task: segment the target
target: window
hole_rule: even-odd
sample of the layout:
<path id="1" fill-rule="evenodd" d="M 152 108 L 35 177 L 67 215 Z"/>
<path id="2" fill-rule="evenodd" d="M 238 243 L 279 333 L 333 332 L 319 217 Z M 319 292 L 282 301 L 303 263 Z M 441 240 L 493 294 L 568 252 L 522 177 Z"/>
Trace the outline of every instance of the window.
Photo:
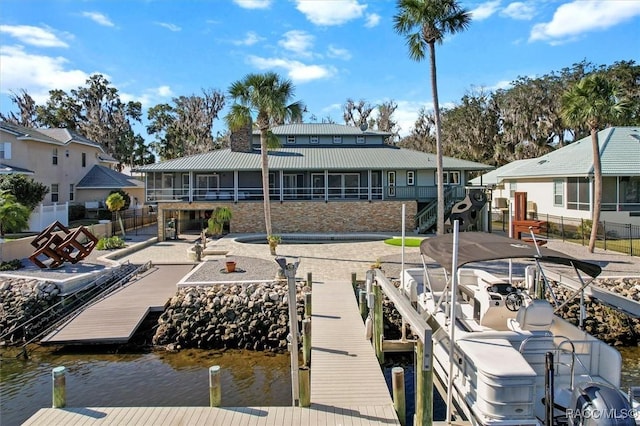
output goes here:
<path id="1" fill-rule="evenodd" d="M 286 137 L 286 143 L 289 144 L 295 144 L 296 140 L 295 136 L 291 136 L 291 135 Z"/>
<path id="2" fill-rule="evenodd" d="M 69 199 L 70 201 L 74 201 L 74 184 L 70 184 L 69 187 Z"/>
<path id="3" fill-rule="evenodd" d="M 365 136 L 361 135 L 357 135 L 359 136 L 356 136 L 356 143 L 359 144 L 365 144 Z"/>
<path id="4" fill-rule="evenodd" d="M 460 185 L 460 172 L 458 171 L 444 171 L 443 174 L 443 183 L 446 185 Z M 437 182 L 437 175 L 436 173 L 435 181 Z"/>
<path id="5" fill-rule="evenodd" d="M 68 157 L 70 156 L 70 153 L 68 149 L 65 151 L 65 156 Z"/>
<path id="6" fill-rule="evenodd" d="M 387 177 L 388 188 L 388 192 L 387 195 L 391 197 L 395 197 L 396 193 L 395 191 L 396 177 L 396 173 L 393 171 L 389 171 Z"/>
<path id="7" fill-rule="evenodd" d="M 562 207 L 564 205 L 563 198 L 564 192 L 564 188 L 563 181 L 561 180 L 554 180 L 553 183 L 553 188 L 554 206 L 558 206 Z"/>
<path id="8" fill-rule="evenodd" d="M 341 144 L 342 142 L 342 136 L 334 136 L 333 139 L 333 143 L 336 144 Z"/>
<path id="9" fill-rule="evenodd" d="M 319 143 L 319 139 L 318 136 L 310 136 L 309 139 L 310 144 L 317 144 Z"/>
<path id="10" fill-rule="evenodd" d="M 328 173 L 328 194 L 329 198 L 356 199 L 359 197 L 360 183 L 360 175 L 356 173 Z"/>
<path id="11" fill-rule="evenodd" d="M 50 190 L 51 198 L 51 202 L 58 202 L 59 198 L 59 184 L 51 184 Z"/>
<path id="12" fill-rule="evenodd" d="M 589 181 L 585 178 L 567 178 L 567 208 L 573 210 L 578 210 L 589 211 Z"/>
<path id="13" fill-rule="evenodd" d="M 81 156 L 82 160 L 81 160 L 82 162 L 82 167 L 86 167 L 86 153 L 82 153 L 82 158 Z"/>
<path id="14" fill-rule="evenodd" d="M 509 182 L 509 189 L 510 197 L 511 199 L 515 198 L 515 193 L 517 190 L 517 182 Z"/>
<path id="15" fill-rule="evenodd" d="M 6 142 L 4 143 L 0 143 L 0 159 L 11 159 L 11 143 Z"/>
<path id="16" fill-rule="evenodd" d="M 407 171 L 406 180 L 407 186 L 413 186 L 415 183 L 415 178 L 414 180 L 415 172 L 413 171 Z"/>
<path id="17" fill-rule="evenodd" d="M 52 163 L 53 165 L 57 165 L 58 163 L 58 150 L 57 148 L 53 148 Z"/>

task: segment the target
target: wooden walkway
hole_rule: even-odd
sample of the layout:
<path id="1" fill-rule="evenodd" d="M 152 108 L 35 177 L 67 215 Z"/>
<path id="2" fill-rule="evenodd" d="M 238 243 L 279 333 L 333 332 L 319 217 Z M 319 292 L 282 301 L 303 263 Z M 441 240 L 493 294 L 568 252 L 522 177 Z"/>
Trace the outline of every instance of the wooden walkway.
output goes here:
<path id="1" fill-rule="evenodd" d="M 193 264 L 153 265 L 149 270 L 138 276 L 137 280 L 99 302 L 91 306 L 72 319 L 55 330 L 40 341 L 44 344 L 118 344 L 128 342 L 144 319 L 150 311 L 162 311 L 170 298 L 175 294 L 177 289 L 176 284 L 193 268 Z"/>
<path id="2" fill-rule="evenodd" d="M 311 404 L 310 408 L 292 407 L 224 407 L 220 408 L 198 407 L 98 407 L 86 408 L 40 409 L 23 425 L 113 425 L 117 424 L 154 425 L 206 425 L 289 426 L 366 426 L 399 425 L 388 388 L 370 342 L 365 339 L 365 330 L 351 285 L 345 282 L 319 282 L 313 284 L 312 299 Z"/>

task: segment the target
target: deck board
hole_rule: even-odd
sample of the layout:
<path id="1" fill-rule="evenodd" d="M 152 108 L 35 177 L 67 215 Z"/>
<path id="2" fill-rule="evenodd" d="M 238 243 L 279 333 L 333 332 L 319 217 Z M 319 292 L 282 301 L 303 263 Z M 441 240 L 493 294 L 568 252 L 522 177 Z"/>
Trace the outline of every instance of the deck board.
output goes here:
<path id="1" fill-rule="evenodd" d="M 175 294 L 177 289 L 176 285 L 194 266 L 190 264 L 176 264 L 174 265 L 157 265 L 140 275 L 138 279 L 99 302 L 91 306 L 70 321 L 62 325 L 42 339 L 41 343 L 48 344 L 118 343 L 127 343 L 150 311 L 163 310 L 169 299 Z"/>

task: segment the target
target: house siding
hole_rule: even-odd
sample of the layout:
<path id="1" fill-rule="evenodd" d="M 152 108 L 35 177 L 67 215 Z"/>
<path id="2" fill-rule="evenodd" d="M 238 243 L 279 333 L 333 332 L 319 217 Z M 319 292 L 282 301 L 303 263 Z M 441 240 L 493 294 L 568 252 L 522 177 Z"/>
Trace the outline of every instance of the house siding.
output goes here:
<path id="1" fill-rule="evenodd" d="M 271 204 L 272 225 L 274 233 L 339 233 L 362 232 L 402 232 L 402 205 L 405 204 L 405 223 L 408 231 L 414 231 L 414 218 L 417 212 L 417 204 L 388 201 L 373 203 L 365 202 L 334 202 L 294 201 L 292 202 Z M 158 223 L 165 223 L 170 211 L 183 212 L 189 210 L 211 210 L 217 207 L 224 206 L 231 209 L 233 217 L 230 223 L 230 233 L 265 233 L 263 204 L 259 202 L 245 203 L 174 203 L 158 203 Z M 159 240 L 165 240 L 165 231 L 163 226 L 159 226 Z"/>

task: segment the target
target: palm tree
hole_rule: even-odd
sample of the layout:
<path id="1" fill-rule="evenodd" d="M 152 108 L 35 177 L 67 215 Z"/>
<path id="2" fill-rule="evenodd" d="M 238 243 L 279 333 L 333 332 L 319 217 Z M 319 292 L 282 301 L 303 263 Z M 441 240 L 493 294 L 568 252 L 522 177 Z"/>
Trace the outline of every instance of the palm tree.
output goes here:
<path id="1" fill-rule="evenodd" d="M 596 241 L 601 208 L 602 190 L 602 174 L 598 132 L 626 115 L 629 105 L 623 100 L 619 96 L 617 87 L 602 74 L 597 73 L 583 78 L 579 82 L 564 93 L 561 100 L 561 116 L 569 127 L 578 128 L 586 125 L 590 132 L 592 144 L 593 158 L 594 190 L 592 220 L 592 226 L 588 248 L 590 253 L 593 253 Z"/>
<path id="2" fill-rule="evenodd" d="M 125 200 L 123 196 L 118 192 L 112 192 L 107 198 L 105 202 L 108 208 L 112 213 L 115 212 L 120 226 L 122 235 L 122 239 L 125 239 L 125 232 L 121 217 L 119 212 L 125 205 Z"/>
<path id="3" fill-rule="evenodd" d="M 272 228 L 270 207 L 268 149 L 276 137 L 269 131 L 273 126 L 282 124 L 287 121 L 301 121 L 304 105 L 299 101 L 289 103 L 294 94 L 294 87 L 289 80 L 281 78 L 277 73 L 269 72 L 263 74 L 248 74 L 243 79 L 232 84 L 229 89 L 229 94 L 235 101 L 231 108 L 229 113 L 225 118 L 230 130 L 234 131 L 250 125 L 255 118 L 255 126 L 260 132 L 260 145 L 265 224 L 267 239 L 272 235 Z"/>
<path id="4" fill-rule="evenodd" d="M 28 223 L 31 212 L 29 208 L 18 202 L 15 196 L 6 190 L 0 192 L 0 238 L 4 239 L 5 234 L 8 230 L 15 231 L 20 231 L 28 227 Z"/>
<path id="5" fill-rule="evenodd" d="M 438 201 L 437 214 L 437 233 L 441 235 L 444 231 L 444 200 L 443 159 L 441 133 L 440 113 L 437 88 L 435 48 L 436 43 L 441 44 L 446 33 L 454 34 L 467 28 L 471 20 L 471 14 L 459 6 L 457 0 L 398 0 L 399 13 L 394 16 L 394 28 L 397 33 L 406 37 L 410 58 L 417 61 L 424 60 L 428 48 L 430 59 L 430 69 L 435 118 L 437 183 L 437 197 Z"/>

